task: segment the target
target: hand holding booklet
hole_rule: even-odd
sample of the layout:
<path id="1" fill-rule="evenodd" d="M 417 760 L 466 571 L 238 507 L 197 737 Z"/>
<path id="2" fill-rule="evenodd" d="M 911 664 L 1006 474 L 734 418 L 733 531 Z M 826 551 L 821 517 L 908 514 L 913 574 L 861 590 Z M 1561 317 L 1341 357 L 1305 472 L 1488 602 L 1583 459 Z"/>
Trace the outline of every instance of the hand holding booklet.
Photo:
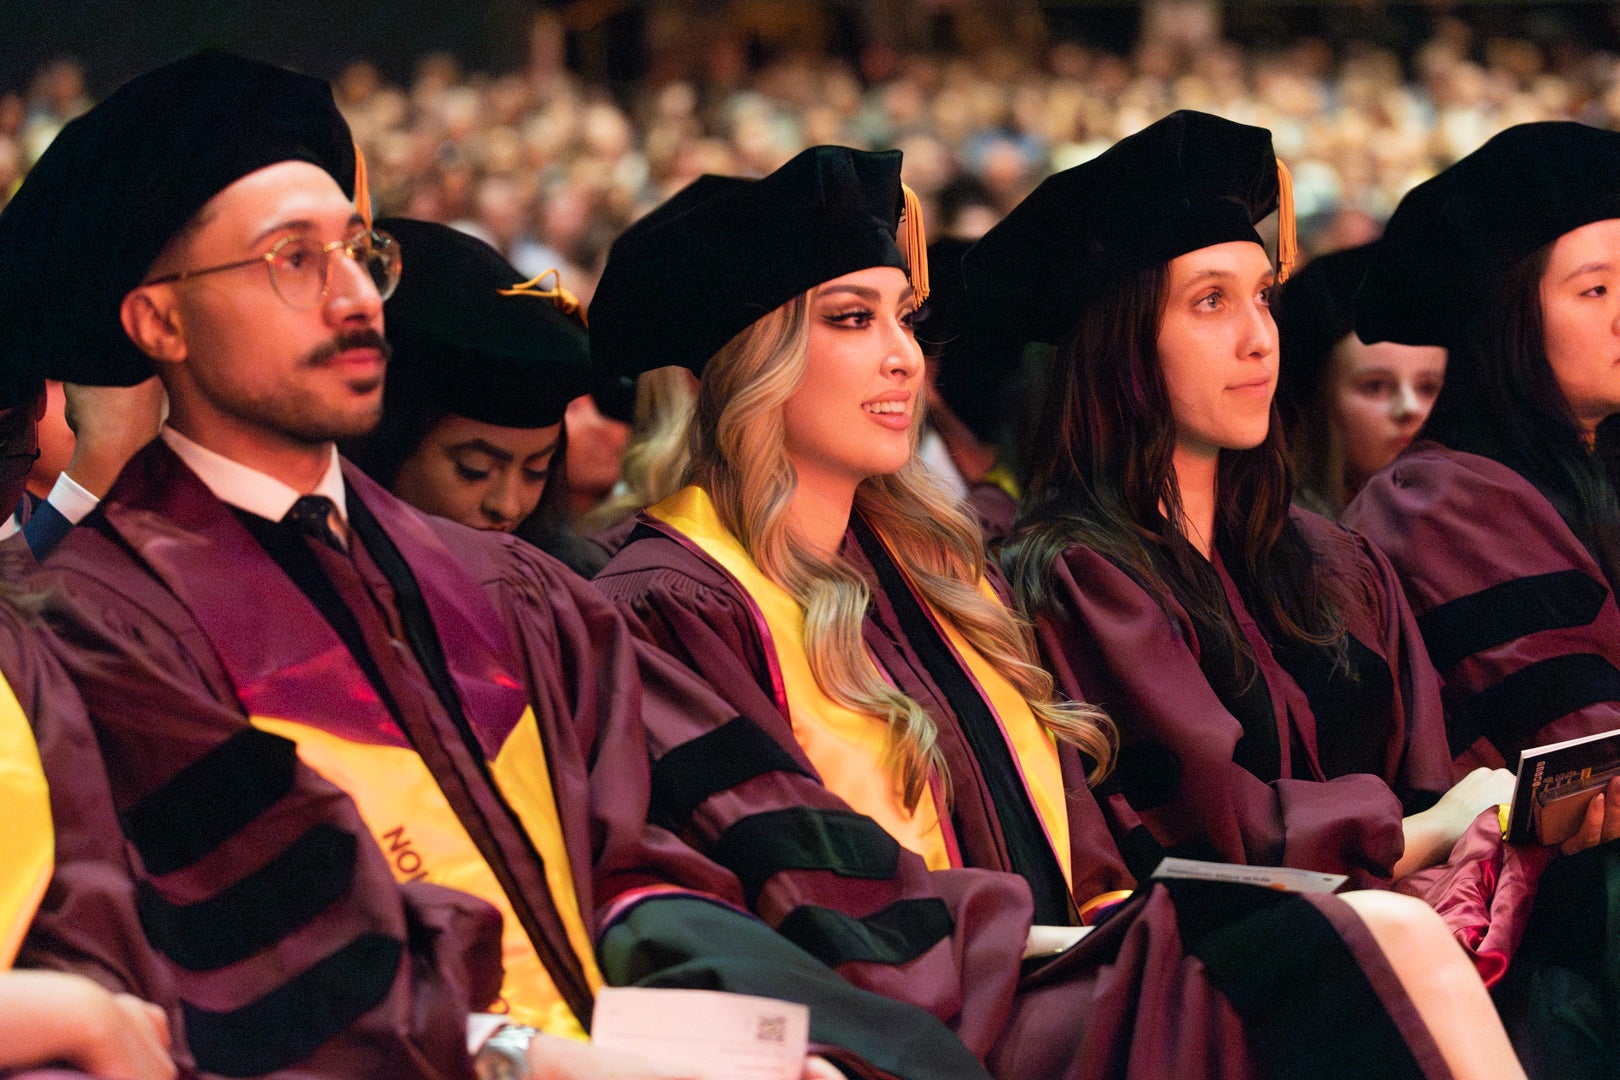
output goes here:
<path id="1" fill-rule="evenodd" d="M 1514 843 L 1562 844 L 1578 831 L 1591 798 L 1602 791 L 1609 779 L 1620 774 L 1620 729 L 1523 750 L 1520 756 L 1515 789 L 1505 838 Z"/>

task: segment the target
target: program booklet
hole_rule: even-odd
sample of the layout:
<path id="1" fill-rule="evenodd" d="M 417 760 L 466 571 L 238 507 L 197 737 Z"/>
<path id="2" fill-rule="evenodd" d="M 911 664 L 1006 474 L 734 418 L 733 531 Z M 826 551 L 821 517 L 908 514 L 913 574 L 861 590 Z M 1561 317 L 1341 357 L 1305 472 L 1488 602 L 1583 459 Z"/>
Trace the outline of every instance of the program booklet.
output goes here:
<path id="1" fill-rule="evenodd" d="M 1524 750 L 1521 754 L 1506 838 L 1513 843 L 1560 844 L 1577 832 L 1589 801 L 1613 777 L 1620 774 L 1620 729 Z"/>

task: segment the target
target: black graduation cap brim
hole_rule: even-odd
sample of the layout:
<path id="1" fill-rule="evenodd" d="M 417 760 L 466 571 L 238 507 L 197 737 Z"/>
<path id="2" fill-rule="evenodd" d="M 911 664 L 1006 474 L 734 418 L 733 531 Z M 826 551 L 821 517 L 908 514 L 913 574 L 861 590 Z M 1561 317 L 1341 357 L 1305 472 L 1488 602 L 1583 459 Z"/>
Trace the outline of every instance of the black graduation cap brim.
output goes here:
<path id="1" fill-rule="evenodd" d="M 387 402 L 407 398 L 485 423 L 514 428 L 537 428 L 559 423 L 568 402 L 589 389 L 590 365 L 586 332 L 576 317 L 563 313 L 551 299 L 526 292 L 505 296 L 524 276 L 484 241 L 445 225 L 398 218 L 383 218 L 375 226 L 393 235 L 401 246 L 402 270 L 399 284 L 385 306 L 385 332 L 394 352 L 387 377 Z"/>
<path id="2" fill-rule="evenodd" d="M 1500 133 L 1471 154 L 1407 193 L 1392 216 L 1356 299 L 1356 330 L 1363 341 L 1452 347 L 1465 318 L 1465 306 L 1471 297 L 1486 295 L 1494 276 L 1570 231 L 1596 221 L 1620 217 L 1620 134 L 1573 122 L 1559 121 L 1518 125 Z"/>
<path id="3" fill-rule="evenodd" d="M 1047 178 L 967 253 L 963 268 L 974 310 L 1003 329 L 1026 340 L 1057 344 L 1079 320 L 1087 297 L 1103 282 L 1120 272 L 1160 265 L 1188 252 L 1230 241 L 1261 242 L 1254 225 L 1278 208 L 1278 170 L 1268 131 L 1195 111 L 1175 112 L 1118 143 L 1094 159 Z"/>
<path id="4" fill-rule="evenodd" d="M 928 245 L 931 290 L 916 335 L 926 354 L 936 360 L 935 385 L 948 408 L 983 442 L 995 442 L 1000 436 L 1002 402 L 1009 380 L 1017 376 L 1021 344 L 986 329 L 971 309 L 961 271 L 963 256 L 972 242 L 949 237 Z"/>
<path id="5" fill-rule="evenodd" d="M 1315 398 L 1335 347 L 1354 330 L 1355 316 L 1354 304 L 1358 288 L 1373 258 L 1375 245 L 1368 244 L 1316 257 L 1281 286 L 1274 307 L 1280 342 L 1278 399 L 1285 409 L 1307 410 Z"/>
<path id="6" fill-rule="evenodd" d="M 152 364 L 126 336 L 118 318 L 123 297 L 142 282 L 161 249 L 213 196 L 244 176 L 285 160 L 307 161 L 327 171 L 352 199 L 355 163 L 351 134 L 324 81 L 228 54 L 206 51 L 138 77 L 61 129 L 0 216 L 0 324 L 7 327 L 6 361 L 37 364 L 45 376 L 94 385 L 131 385 L 152 376 Z"/>
<path id="7" fill-rule="evenodd" d="M 760 180 L 703 176 L 631 226 L 614 242 L 589 310 L 591 349 L 601 399 L 633 392 L 634 379 L 642 372 L 665 366 L 681 365 L 700 375 L 707 360 L 744 329 L 782 304 L 824 282 L 868 267 L 907 267 L 895 238 L 902 207 L 899 151 L 867 152 L 827 146 L 808 149 Z"/>

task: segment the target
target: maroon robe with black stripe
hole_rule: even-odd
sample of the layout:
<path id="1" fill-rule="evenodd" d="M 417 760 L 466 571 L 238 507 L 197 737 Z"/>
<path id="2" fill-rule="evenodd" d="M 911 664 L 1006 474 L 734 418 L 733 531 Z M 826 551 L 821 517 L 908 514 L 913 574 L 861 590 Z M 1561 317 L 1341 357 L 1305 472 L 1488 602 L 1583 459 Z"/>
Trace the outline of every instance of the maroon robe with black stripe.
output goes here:
<path id="1" fill-rule="evenodd" d="M 1337 674 L 1307 687 L 1284 666 L 1217 557 L 1215 564 L 1236 622 L 1258 663 L 1260 678 L 1250 691 L 1259 703 L 1247 725 L 1270 730 L 1246 732 L 1241 703 L 1216 691 L 1200 662 L 1200 642 L 1192 618 L 1172 599 L 1167 609 L 1115 563 L 1082 544 L 1068 548 L 1053 565 L 1051 586 L 1064 613 L 1040 615 L 1037 633 L 1043 653 L 1066 694 L 1099 704 L 1117 721 L 1122 743 L 1117 772 L 1106 788 L 1106 806 L 1124 830 L 1142 827 L 1170 854 L 1349 874 L 1358 885 L 1386 884 L 1403 850 L 1402 816 L 1433 802 L 1451 783 L 1437 682 L 1402 592 L 1387 561 L 1359 537 L 1317 515 L 1295 509 L 1290 513 L 1317 561 L 1317 573 L 1335 578 L 1342 592 L 1357 599 L 1342 611 L 1351 640 L 1354 683 Z M 1240 759 L 1240 744 L 1258 734 L 1270 737 L 1274 759 L 1259 767 Z"/>
<path id="2" fill-rule="evenodd" d="M 1020 958 L 1033 911 L 1028 884 L 1010 871 L 999 819 L 952 710 L 901 631 L 888 598 L 878 596 L 863 631 L 874 661 L 935 716 L 956 789 L 951 819 L 966 867 L 933 871 L 869 819 L 854 814 L 819 781 L 776 697 L 758 611 L 737 581 L 671 527 L 643 516 L 645 531 L 622 549 L 594 582 L 635 614 L 655 640 L 709 680 L 742 715 L 720 729 L 675 713 L 649 720 L 655 810 L 690 842 L 739 872 L 753 910 L 859 985 L 927 1007 L 948 1022 L 998 1077 L 1021 1080 L 1080 1077 L 1450 1075 L 1377 947 L 1348 908 L 1334 897 L 1282 898 L 1266 890 L 1180 883 L 1140 891 L 1074 949 L 1025 977 Z M 1065 750 L 1065 773 L 1076 782 L 1071 805 L 1071 848 L 1077 897 L 1131 882 L 1096 805 L 1077 773 L 1079 758 Z M 870 569 L 852 536 L 840 553 L 853 566 Z"/>
<path id="3" fill-rule="evenodd" d="M 681 941 L 654 955 L 621 945 L 603 968 L 649 982 L 771 993 L 812 1001 L 812 1036 L 855 1075 L 880 1075 L 851 1049 L 904 1077 L 972 1076 L 976 1066 L 933 1017 L 858 993 L 737 909 L 743 897 L 735 877 L 647 822 L 647 754 L 636 718 L 674 712 L 721 722 L 723 705 L 677 664 L 635 639 L 613 607 L 565 569 L 517 540 L 422 516 L 347 467 L 352 521 L 367 509 L 409 567 L 444 653 L 444 668 L 470 730 L 459 729 L 405 637 L 394 586 L 355 528 L 348 572 L 330 561 L 347 557 L 309 544 L 363 635 L 381 684 L 373 684 L 328 621 L 238 519 L 160 442 L 137 455 L 97 513 L 59 548 L 35 583 L 57 591 L 55 616 L 70 639 L 66 655 L 106 747 L 113 786 L 156 918 L 146 928 L 170 957 L 188 1045 L 205 1070 L 252 1074 L 292 1069 L 302 1076 L 467 1076 L 462 1027 L 467 1007 L 487 1005 L 495 996 L 486 961 L 477 980 L 451 948 L 471 935 L 408 918 L 385 860 L 346 796 L 298 761 L 291 742 L 249 725 L 247 714 L 266 713 L 355 737 L 392 738 L 393 724 L 416 746 L 496 875 L 565 998 L 588 1017 L 590 992 L 555 911 L 539 857 L 489 778 L 487 760 L 525 704 L 539 719 L 576 892 L 588 927 L 611 908 L 619 922 L 675 938 L 692 923 L 717 927 L 700 951 Z M 255 900 L 274 877 L 250 879 L 292 852 L 310 866 L 304 886 L 270 904 Z M 237 941 L 193 932 L 208 919 L 259 918 L 260 932 Z M 487 924 L 489 906 L 443 889 Z M 207 1034 L 226 1036 L 198 1046 L 199 1017 Z M 395 707 L 379 709 L 379 689 Z"/>
<path id="4" fill-rule="evenodd" d="M 1603 570 L 1545 496 L 1514 469 L 1489 458 L 1424 442 L 1414 446 L 1369 482 L 1346 510 L 1343 519 L 1383 549 L 1398 574 L 1441 676 L 1451 748 L 1458 774 L 1478 764 L 1514 767 L 1523 748 L 1620 728 L 1620 613 Z"/>

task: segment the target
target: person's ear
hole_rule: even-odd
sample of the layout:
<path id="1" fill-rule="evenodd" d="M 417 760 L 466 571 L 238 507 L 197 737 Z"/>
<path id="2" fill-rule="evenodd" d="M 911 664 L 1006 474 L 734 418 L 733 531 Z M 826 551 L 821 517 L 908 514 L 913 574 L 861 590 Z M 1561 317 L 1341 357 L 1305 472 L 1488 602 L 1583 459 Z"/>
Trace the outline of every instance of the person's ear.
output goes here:
<path id="1" fill-rule="evenodd" d="M 126 294 L 120 306 L 120 319 L 126 334 L 145 354 L 157 361 L 175 363 L 185 361 L 187 354 L 182 315 L 173 289 L 162 285 L 140 286 Z"/>

